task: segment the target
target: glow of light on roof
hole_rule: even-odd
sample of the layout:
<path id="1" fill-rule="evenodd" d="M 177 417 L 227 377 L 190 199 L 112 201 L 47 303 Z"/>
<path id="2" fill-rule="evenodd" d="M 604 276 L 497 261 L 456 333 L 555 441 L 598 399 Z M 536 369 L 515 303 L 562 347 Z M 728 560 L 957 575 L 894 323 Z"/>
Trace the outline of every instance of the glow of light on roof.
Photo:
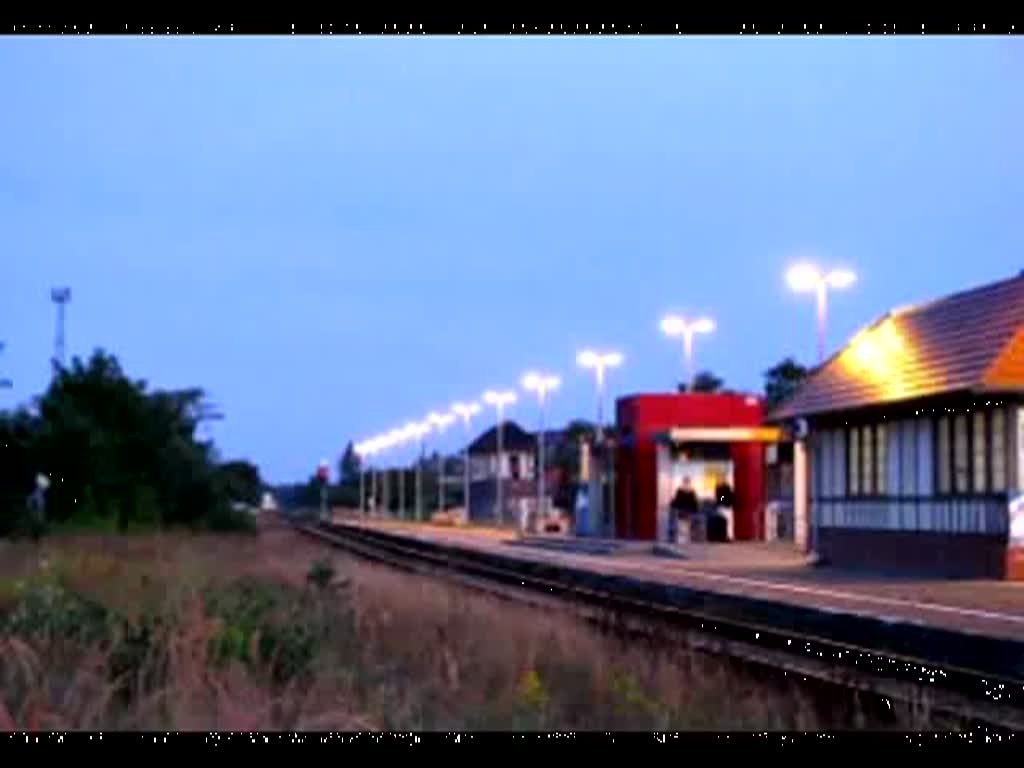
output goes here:
<path id="1" fill-rule="evenodd" d="M 895 398 L 900 396 L 905 388 L 902 379 L 895 375 L 899 366 L 905 363 L 910 351 L 908 343 L 891 319 L 886 319 L 878 325 L 864 330 L 857 334 L 840 357 L 840 362 L 845 371 L 851 375 L 879 386 L 881 390 L 880 395 L 887 398 Z"/>

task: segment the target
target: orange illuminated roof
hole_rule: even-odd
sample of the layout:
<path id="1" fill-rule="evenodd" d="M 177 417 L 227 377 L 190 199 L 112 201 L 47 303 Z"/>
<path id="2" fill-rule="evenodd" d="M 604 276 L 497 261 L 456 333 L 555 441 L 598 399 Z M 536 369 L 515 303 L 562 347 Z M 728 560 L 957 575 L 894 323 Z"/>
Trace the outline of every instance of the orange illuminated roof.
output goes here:
<path id="1" fill-rule="evenodd" d="M 848 345 L 813 372 L 792 397 L 773 410 L 767 417 L 774 420 L 845 410 L 960 391 L 991 392 L 1024 391 L 1024 273 L 1020 276 L 955 294 L 928 303 L 892 311 L 856 335 Z"/>

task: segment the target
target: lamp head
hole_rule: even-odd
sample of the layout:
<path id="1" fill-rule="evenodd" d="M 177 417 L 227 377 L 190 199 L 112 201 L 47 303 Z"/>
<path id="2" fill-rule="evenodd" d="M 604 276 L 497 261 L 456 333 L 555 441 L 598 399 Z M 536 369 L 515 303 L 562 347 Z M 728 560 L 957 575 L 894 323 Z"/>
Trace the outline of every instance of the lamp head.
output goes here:
<path id="1" fill-rule="evenodd" d="M 661 322 L 661 329 L 664 334 L 671 337 L 680 336 L 685 333 L 687 326 L 684 318 L 677 315 L 666 315 Z"/>
<path id="2" fill-rule="evenodd" d="M 786 279 L 791 289 L 796 292 L 812 292 L 817 290 L 823 279 L 819 270 L 811 264 L 805 263 L 801 263 L 792 267 L 787 271 Z"/>
<path id="3" fill-rule="evenodd" d="M 452 405 L 452 411 L 459 416 L 468 421 L 473 416 L 479 413 L 481 408 L 478 402 L 474 401 L 469 403 L 457 402 Z"/>
<path id="4" fill-rule="evenodd" d="M 502 407 L 516 402 L 516 395 L 514 391 L 508 390 L 499 391 L 497 390 L 489 390 L 483 394 L 484 402 L 495 407 Z"/>
<path id="5" fill-rule="evenodd" d="M 449 413 L 442 413 L 435 411 L 428 414 L 428 421 L 432 426 L 436 428 L 438 432 L 442 432 L 453 422 L 455 417 Z"/>
<path id="6" fill-rule="evenodd" d="M 826 281 L 831 288 L 842 289 L 850 286 L 856 281 L 856 277 L 854 273 L 849 270 L 840 269 L 831 271 L 826 277 Z"/>
<path id="7" fill-rule="evenodd" d="M 529 372 L 522 377 L 522 387 L 528 391 L 536 392 L 542 397 L 560 386 L 560 378 L 555 375 L 533 372 Z"/>
<path id="8" fill-rule="evenodd" d="M 702 317 L 693 322 L 690 327 L 693 332 L 700 333 L 708 333 L 714 330 L 715 326 L 714 321 L 707 317 Z"/>
<path id="9" fill-rule="evenodd" d="M 587 349 L 577 355 L 577 363 L 583 367 L 603 369 L 604 368 L 616 367 L 623 362 L 623 357 L 620 353 L 612 351 L 606 352 L 598 352 Z"/>

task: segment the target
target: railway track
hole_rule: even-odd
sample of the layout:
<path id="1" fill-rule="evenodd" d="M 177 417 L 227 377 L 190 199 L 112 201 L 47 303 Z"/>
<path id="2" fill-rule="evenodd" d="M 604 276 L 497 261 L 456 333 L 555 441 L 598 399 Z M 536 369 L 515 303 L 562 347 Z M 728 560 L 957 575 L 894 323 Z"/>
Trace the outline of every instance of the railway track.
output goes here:
<path id="1" fill-rule="evenodd" d="M 467 587 L 550 610 L 572 610 L 589 621 L 617 631 L 683 641 L 692 648 L 833 685 L 868 693 L 988 726 L 1018 730 L 1024 728 L 1024 644 L 923 627 L 684 588 L 474 550 L 348 525 L 295 523 L 299 531 L 358 556 L 388 566 L 450 580 Z"/>

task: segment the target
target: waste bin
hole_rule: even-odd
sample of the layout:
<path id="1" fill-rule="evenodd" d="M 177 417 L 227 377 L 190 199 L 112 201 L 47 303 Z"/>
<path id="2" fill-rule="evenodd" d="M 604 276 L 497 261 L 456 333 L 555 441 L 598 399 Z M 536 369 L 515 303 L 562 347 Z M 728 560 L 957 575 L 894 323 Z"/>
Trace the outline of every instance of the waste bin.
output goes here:
<path id="1" fill-rule="evenodd" d="M 718 509 L 708 510 L 705 516 L 707 523 L 707 535 L 706 540 L 710 542 L 724 542 L 728 540 L 728 526 L 726 518 L 721 514 Z"/>

